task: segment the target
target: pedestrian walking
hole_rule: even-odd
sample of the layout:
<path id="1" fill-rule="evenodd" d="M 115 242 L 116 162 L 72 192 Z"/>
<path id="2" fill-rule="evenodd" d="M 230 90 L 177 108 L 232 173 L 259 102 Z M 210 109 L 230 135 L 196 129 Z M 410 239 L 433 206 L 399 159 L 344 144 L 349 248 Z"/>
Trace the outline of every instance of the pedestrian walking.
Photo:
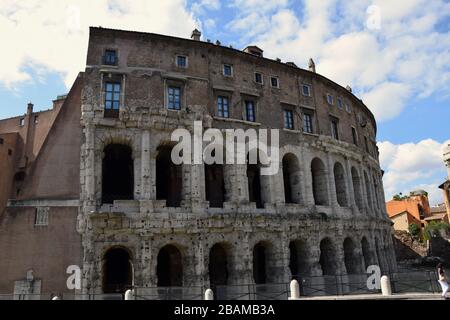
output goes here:
<path id="1" fill-rule="evenodd" d="M 442 289 L 442 297 L 445 299 L 449 299 L 447 296 L 447 294 L 449 287 L 447 280 L 442 263 L 439 263 L 437 266 L 438 277 L 438 281 Z"/>

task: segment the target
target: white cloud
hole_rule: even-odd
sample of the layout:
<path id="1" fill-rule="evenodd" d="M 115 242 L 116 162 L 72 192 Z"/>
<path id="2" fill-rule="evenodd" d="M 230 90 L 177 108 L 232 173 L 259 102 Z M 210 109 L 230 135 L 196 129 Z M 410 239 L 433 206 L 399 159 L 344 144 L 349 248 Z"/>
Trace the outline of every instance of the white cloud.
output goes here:
<path id="1" fill-rule="evenodd" d="M 436 187 L 446 179 L 446 168 L 443 161 L 443 149 L 446 145 L 450 144 L 450 140 L 440 143 L 431 139 L 427 139 L 416 143 L 408 143 L 396 145 L 388 141 L 378 143 L 380 154 L 380 165 L 386 172 L 383 178 L 384 189 L 386 195 L 386 199 L 391 199 L 393 195 L 398 193 L 409 194 L 409 192 L 418 189 L 423 189 L 430 194 L 430 203 L 435 204 L 443 202 L 441 190 Z"/>
<path id="2" fill-rule="evenodd" d="M 89 26 L 98 26 L 169 34 L 184 37 L 189 37 L 190 33 L 198 24 L 190 13 L 185 9 L 185 0 L 171 0 L 152 2 L 145 0 L 122 1 L 102 0 L 89 1 L 85 0 L 64 1 L 54 0 L 33 0 L 23 1 L 1 0 L 0 5 L 0 37 L 5 45 L 2 48 L 2 58 L 0 62 L 0 83 L 7 87 L 12 88 L 19 83 L 32 80 L 30 74 L 26 71 L 27 67 L 44 71 L 60 73 L 64 79 L 66 86 L 70 87 L 78 72 L 84 69 L 88 37 Z"/>
<path id="3" fill-rule="evenodd" d="M 218 10 L 221 8 L 221 4 L 220 0 L 203 0 L 196 2 L 192 5 L 191 10 L 197 15 L 204 15 L 206 12 L 206 10 Z"/>

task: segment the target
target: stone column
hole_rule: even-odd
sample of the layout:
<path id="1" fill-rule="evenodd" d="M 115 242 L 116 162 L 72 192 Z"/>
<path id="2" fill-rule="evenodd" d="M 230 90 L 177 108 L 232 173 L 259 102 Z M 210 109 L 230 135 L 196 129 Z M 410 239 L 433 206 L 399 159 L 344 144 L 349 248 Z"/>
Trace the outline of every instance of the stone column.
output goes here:
<path id="1" fill-rule="evenodd" d="M 357 206 L 355 198 L 355 193 L 353 184 L 353 180 L 351 170 L 351 166 L 348 158 L 346 158 L 345 161 L 346 176 L 347 188 L 346 187 L 347 193 L 347 197 L 349 202 L 349 206 L 354 207 L 352 208 L 357 208 Z"/>
<path id="2" fill-rule="evenodd" d="M 84 172 L 85 186 L 85 199 L 88 203 L 89 206 L 95 206 L 96 198 L 95 182 L 96 178 L 95 161 L 95 127 L 92 125 L 87 125 L 84 130 L 86 139 L 85 142 L 85 162 L 84 166 L 85 168 Z"/>
<path id="3" fill-rule="evenodd" d="M 336 190 L 334 174 L 334 169 L 333 160 L 330 153 L 328 151 L 327 153 L 327 167 L 326 169 L 327 171 L 329 195 L 328 197 L 329 201 L 331 207 L 337 207 L 338 205 Z"/>
<path id="4" fill-rule="evenodd" d="M 363 199 L 363 203 L 366 210 L 366 214 L 370 214 L 370 210 L 371 210 L 368 200 L 367 188 L 366 185 L 367 182 L 364 175 L 364 171 L 362 167 L 361 163 L 358 164 L 358 169 L 360 178 L 361 190 L 361 195 Z"/>
<path id="5" fill-rule="evenodd" d="M 303 196 L 304 204 L 307 206 L 315 206 L 312 184 L 311 159 L 307 159 L 304 148 L 301 148 L 300 151 L 301 162 L 300 165 L 302 169 L 303 173 L 303 177 L 302 182 L 304 193 L 303 191 Z"/>
<path id="6" fill-rule="evenodd" d="M 142 133 L 141 146 L 141 199 L 146 200 L 150 200 L 152 192 L 151 191 L 151 160 L 150 155 L 151 157 L 150 148 L 150 131 L 145 129 Z"/>

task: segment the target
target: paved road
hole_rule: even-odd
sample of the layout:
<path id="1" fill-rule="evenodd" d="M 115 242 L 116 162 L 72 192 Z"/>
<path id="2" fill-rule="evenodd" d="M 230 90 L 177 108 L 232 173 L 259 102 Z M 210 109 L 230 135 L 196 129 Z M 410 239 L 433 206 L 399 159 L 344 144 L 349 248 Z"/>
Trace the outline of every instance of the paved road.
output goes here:
<path id="1" fill-rule="evenodd" d="M 440 300 L 444 301 L 440 294 L 422 293 L 411 293 L 409 294 L 394 294 L 390 296 L 384 296 L 380 294 L 355 295 L 337 296 L 315 297 L 306 297 L 298 299 L 300 300 Z M 449 299 L 445 301 L 450 301 Z"/>

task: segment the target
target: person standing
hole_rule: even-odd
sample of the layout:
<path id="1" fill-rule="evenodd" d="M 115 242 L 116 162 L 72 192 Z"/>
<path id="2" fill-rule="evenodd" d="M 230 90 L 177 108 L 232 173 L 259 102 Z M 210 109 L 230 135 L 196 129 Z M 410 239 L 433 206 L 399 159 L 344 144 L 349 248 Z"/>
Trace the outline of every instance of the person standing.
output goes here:
<path id="1" fill-rule="evenodd" d="M 445 299 L 450 299 L 448 298 L 447 298 L 447 294 L 449 287 L 445 274 L 444 269 L 442 263 L 439 263 L 437 266 L 438 277 L 438 281 L 442 289 L 442 297 Z"/>

